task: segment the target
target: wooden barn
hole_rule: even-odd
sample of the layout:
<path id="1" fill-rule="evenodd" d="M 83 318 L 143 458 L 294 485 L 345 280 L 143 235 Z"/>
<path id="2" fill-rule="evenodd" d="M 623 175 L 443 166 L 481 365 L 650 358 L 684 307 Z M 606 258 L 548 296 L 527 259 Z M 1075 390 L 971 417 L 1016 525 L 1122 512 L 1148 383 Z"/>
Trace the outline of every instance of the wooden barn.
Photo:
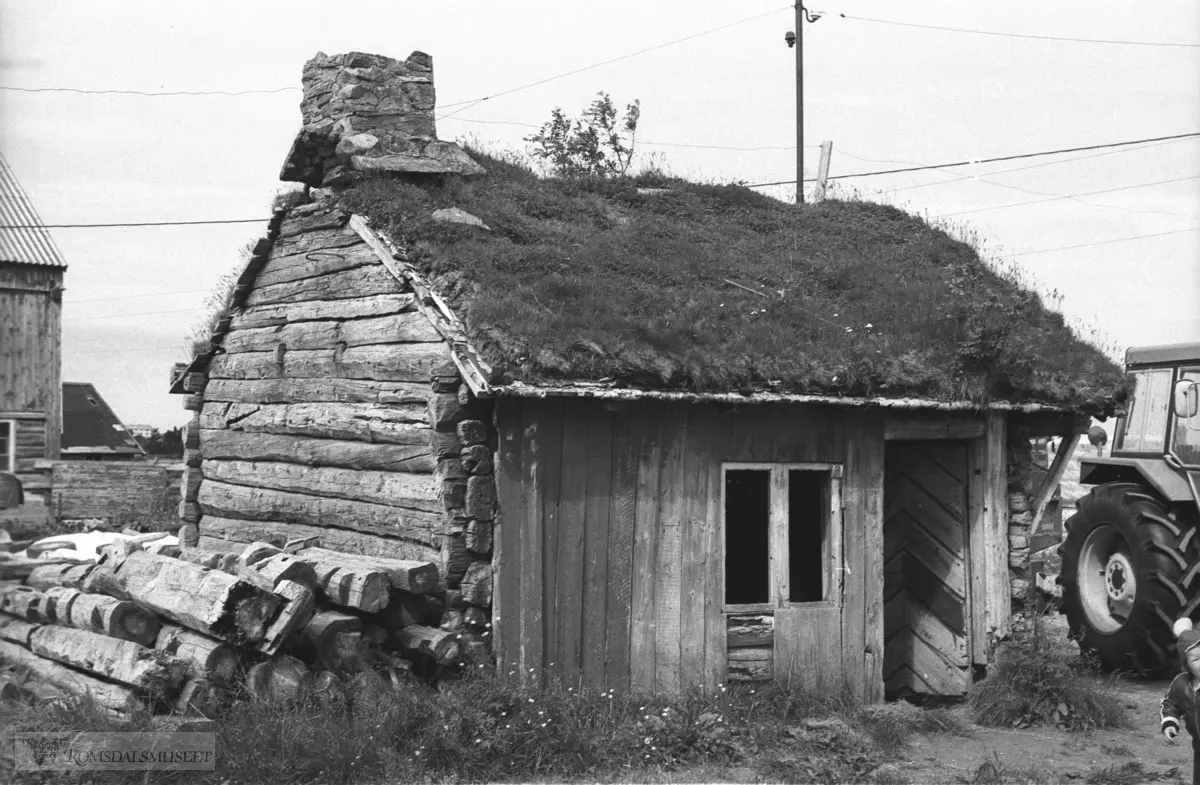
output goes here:
<path id="1" fill-rule="evenodd" d="M 61 306 L 66 263 L 5 159 L 0 155 L 0 338 L 0 471 L 15 473 L 25 486 L 27 504 L 40 506 L 49 490 L 49 461 L 59 458 L 61 423 Z"/>
<path id="2" fill-rule="evenodd" d="M 356 553 L 435 560 L 441 567 L 440 625 L 494 651 L 497 671 L 619 689 L 682 691 L 742 679 L 778 679 L 815 692 L 847 691 L 869 702 L 907 693 L 961 695 L 1008 632 L 1013 601 L 1027 591 L 1028 542 L 1063 464 L 1043 468 L 1050 480 L 1035 485 L 1030 439 L 1059 435 L 1073 443 L 1091 415 L 1111 412 L 1121 391 L 1120 370 L 1074 334 L 1031 293 L 995 274 L 970 247 L 893 208 L 843 201 L 793 208 L 733 186 L 700 186 L 658 175 L 618 180 L 560 180 L 460 150 L 433 135 L 432 63 L 418 52 L 404 61 L 354 53 L 313 59 L 305 68 L 304 125 L 282 174 L 306 185 L 307 203 L 279 209 L 239 280 L 208 349 L 174 377 L 195 415 L 186 436 L 185 538 L 211 549 L 316 536 L 324 546 Z"/>

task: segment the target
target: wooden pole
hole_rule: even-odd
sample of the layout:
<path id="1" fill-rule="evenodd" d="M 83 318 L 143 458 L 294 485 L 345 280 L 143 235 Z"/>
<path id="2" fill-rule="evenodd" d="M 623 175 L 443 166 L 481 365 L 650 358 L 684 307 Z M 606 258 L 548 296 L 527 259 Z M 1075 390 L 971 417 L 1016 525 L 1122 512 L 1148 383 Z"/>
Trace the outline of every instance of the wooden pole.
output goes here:
<path id="1" fill-rule="evenodd" d="M 796 48 L 796 115 L 797 137 L 796 192 L 796 205 L 804 204 L 804 125 L 803 120 L 804 114 L 803 107 L 804 103 L 803 56 L 803 30 L 805 18 L 802 2 L 798 0 L 795 4 Z"/>
<path id="2" fill-rule="evenodd" d="M 821 145 L 821 152 L 817 178 L 817 186 L 814 201 L 819 202 L 824 200 L 831 159 L 833 141 L 824 141 Z"/>

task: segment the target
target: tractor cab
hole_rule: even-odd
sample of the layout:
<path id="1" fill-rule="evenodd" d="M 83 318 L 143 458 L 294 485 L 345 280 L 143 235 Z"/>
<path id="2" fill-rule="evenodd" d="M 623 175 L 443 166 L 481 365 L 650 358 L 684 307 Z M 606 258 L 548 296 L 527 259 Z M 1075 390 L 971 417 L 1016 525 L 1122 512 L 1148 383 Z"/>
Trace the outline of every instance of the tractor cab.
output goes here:
<path id="1" fill-rule="evenodd" d="M 1089 457 L 1081 459 L 1081 482 L 1092 485 L 1114 482 L 1133 482 L 1149 485 L 1168 503 L 1200 506 L 1200 342 L 1165 346 L 1130 348 L 1126 354 L 1126 369 L 1134 387 L 1126 414 L 1117 421 L 1113 446 L 1110 457 Z"/>
<path id="2" fill-rule="evenodd" d="M 1173 621 L 1200 614 L 1200 470 L 1200 343 L 1128 349 L 1125 368 L 1133 386 L 1125 415 L 1118 420 L 1111 456 L 1081 459 L 1081 481 L 1094 487 L 1078 502 L 1077 513 L 1065 523 L 1066 537 L 1058 551 L 1063 563 L 1058 582 L 1062 588 L 1062 612 L 1081 647 L 1096 654 L 1107 668 L 1162 674 L 1175 665 Z"/>

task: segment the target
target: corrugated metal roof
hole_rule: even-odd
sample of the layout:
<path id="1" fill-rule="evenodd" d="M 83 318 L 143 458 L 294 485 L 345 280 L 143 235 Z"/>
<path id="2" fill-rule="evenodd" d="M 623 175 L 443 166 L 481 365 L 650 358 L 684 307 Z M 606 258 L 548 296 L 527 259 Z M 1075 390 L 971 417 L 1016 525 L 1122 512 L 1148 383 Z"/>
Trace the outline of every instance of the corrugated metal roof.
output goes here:
<path id="1" fill-rule="evenodd" d="M 4 157 L 0 152 L 0 226 L 15 226 L 20 228 L 0 228 L 0 262 L 19 263 L 64 268 L 66 263 L 29 199 L 21 187 Z"/>

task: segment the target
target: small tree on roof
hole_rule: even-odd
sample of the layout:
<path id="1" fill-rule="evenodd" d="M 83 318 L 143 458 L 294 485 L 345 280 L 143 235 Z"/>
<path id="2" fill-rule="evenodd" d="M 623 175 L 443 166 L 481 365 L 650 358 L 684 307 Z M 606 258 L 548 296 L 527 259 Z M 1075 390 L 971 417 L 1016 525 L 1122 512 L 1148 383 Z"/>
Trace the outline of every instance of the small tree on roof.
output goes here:
<path id="1" fill-rule="evenodd" d="M 532 152 L 535 157 L 548 163 L 555 174 L 568 177 L 583 176 L 609 177 L 626 174 L 633 158 L 636 131 L 640 116 L 640 102 L 636 99 L 626 106 L 624 117 L 621 118 L 610 96 L 603 91 L 598 96 L 578 119 L 568 118 L 559 106 L 553 110 L 550 121 L 544 124 L 537 134 L 526 136 L 525 140 L 534 144 Z"/>

